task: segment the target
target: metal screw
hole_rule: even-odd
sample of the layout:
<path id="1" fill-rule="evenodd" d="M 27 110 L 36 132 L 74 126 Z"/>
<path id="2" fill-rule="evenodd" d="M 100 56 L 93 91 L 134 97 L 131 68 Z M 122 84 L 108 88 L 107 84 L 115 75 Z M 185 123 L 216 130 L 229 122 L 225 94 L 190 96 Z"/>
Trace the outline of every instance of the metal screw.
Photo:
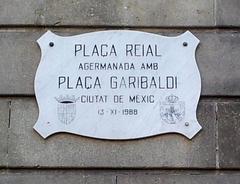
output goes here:
<path id="1" fill-rule="evenodd" d="M 183 42 L 183 46 L 186 47 L 188 46 L 188 43 L 187 42 Z"/>
<path id="2" fill-rule="evenodd" d="M 189 126 L 189 122 L 185 122 L 185 126 Z"/>
<path id="3" fill-rule="evenodd" d="M 53 41 L 52 43 L 51 41 L 49 44 L 50 47 L 53 47 L 54 45 Z"/>

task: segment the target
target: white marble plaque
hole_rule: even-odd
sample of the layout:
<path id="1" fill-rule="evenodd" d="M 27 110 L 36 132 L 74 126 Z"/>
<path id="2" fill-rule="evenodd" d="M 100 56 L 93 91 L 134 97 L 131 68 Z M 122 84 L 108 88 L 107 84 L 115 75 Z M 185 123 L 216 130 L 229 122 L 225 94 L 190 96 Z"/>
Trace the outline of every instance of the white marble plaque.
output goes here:
<path id="1" fill-rule="evenodd" d="M 195 52 L 199 41 L 193 34 L 188 31 L 176 37 L 168 37 L 144 32 L 123 30 L 113 30 L 88 33 L 74 36 L 63 37 L 48 31 L 37 41 L 41 49 L 41 60 L 35 76 L 35 92 L 39 110 L 39 116 L 34 128 L 43 138 L 59 132 L 66 132 L 94 138 L 118 140 L 142 138 L 165 133 L 179 133 L 191 139 L 201 128 L 195 116 L 201 89 L 201 81 L 199 71 L 195 59 Z"/>

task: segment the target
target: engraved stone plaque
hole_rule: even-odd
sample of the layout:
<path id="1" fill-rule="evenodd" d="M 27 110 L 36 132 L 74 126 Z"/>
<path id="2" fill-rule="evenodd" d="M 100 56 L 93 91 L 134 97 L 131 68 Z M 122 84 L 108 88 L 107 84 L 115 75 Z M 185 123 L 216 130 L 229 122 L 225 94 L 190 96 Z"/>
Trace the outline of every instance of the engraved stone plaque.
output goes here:
<path id="1" fill-rule="evenodd" d="M 43 138 L 59 132 L 66 132 L 94 138 L 117 140 L 142 138 L 165 133 L 179 133 L 191 139 L 201 128 L 195 116 L 201 89 L 201 81 L 199 71 L 195 59 L 195 52 L 199 41 L 193 34 L 188 31 L 176 37 L 168 37 L 144 32 L 123 30 L 113 30 L 88 33 L 74 36 L 63 37 L 48 31 L 37 41 L 41 49 L 41 59 L 35 77 L 35 92 L 39 110 L 39 116 L 34 128 Z"/>

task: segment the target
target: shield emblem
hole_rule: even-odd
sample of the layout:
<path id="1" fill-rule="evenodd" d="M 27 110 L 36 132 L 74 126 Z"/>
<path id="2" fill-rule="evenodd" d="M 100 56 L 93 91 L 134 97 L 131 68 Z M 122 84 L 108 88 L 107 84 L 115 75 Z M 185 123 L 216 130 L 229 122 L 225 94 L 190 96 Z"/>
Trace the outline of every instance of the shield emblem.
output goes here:
<path id="1" fill-rule="evenodd" d="M 167 97 L 166 96 L 166 101 L 161 103 L 160 110 L 160 115 L 162 120 L 167 123 L 171 124 L 175 124 L 183 120 L 185 115 L 185 103 L 181 101 L 179 101 L 179 98 L 177 96 L 171 95 Z"/>
<path id="2" fill-rule="evenodd" d="M 75 118 L 76 116 L 76 104 L 77 98 L 76 100 L 74 96 L 71 97 L 67 96 L 64 97 L 62 96 L 58 97 L 60 98 L 56 98 L 58 104 L 57 105 L 57 115 L 60 122 L 66 125 L 70 124 Z"/>

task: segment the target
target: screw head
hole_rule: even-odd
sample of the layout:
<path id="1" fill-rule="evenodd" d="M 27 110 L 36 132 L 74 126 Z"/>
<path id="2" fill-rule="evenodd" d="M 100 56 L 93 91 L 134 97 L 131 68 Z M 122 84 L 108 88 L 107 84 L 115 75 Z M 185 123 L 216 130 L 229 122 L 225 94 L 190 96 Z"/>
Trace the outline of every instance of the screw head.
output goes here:
<path id="1" fill-rule="evenodd" d="M 189 126 L 189 122 L 185 122 L 185 126 Z"/>
<path id="2" fill-rule="evenodd" d="M 52 43 L 51 41 L 49 44 L 50 47 L 53 47 L 54 45 L 53 41 Z"/>
<path id="3" fill-rule="evenodd" d="M 183 46 L 186 47 L 188 46 L 188 43 L 187 42 L 183 42 Z"/>

